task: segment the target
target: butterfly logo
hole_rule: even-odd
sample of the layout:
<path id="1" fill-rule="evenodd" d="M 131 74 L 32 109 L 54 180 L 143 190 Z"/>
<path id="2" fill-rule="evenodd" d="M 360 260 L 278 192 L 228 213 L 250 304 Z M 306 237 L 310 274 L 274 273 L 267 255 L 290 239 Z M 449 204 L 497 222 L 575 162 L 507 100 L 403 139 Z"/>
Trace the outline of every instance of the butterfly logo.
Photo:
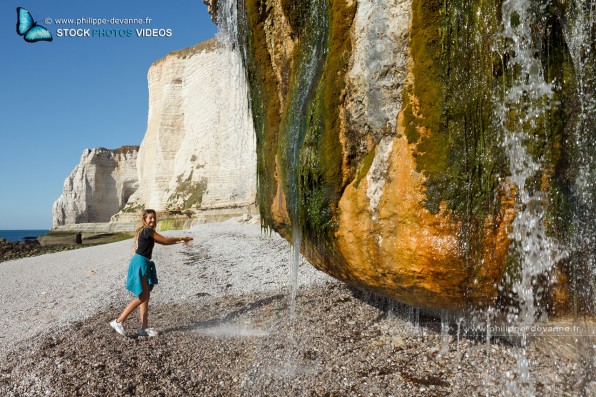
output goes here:
<path id="1" fill-rule="evenodd" d="M 17 21 L 16 28 L 17 32 L 20 36 L 24 36 L 24 40 L 31 43 L 39 41 L 52 41 L 53 39 L 51 34 L 48 29 L 44 27 L 37 24 L 33 19 L 30 13 L 25 8 L 19 7 L 17 9 Z"/>

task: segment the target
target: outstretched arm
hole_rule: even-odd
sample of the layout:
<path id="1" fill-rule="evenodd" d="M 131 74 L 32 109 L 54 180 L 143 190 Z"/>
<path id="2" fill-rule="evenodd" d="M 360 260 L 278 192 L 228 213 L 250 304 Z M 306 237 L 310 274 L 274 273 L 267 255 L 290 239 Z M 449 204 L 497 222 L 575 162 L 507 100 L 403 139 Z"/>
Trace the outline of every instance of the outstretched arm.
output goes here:
<path id="1" fill-rule="evenodd" d="M 192 240 L 193 240 L 192 237 L 187 236 L 181 237 L 166 237 L 161 235 L 154 231 L 152 234 L 152 237 L 154 240 L 156 242 L 163 245 L 171 245 L 182 242 L 187 243 Z"/>

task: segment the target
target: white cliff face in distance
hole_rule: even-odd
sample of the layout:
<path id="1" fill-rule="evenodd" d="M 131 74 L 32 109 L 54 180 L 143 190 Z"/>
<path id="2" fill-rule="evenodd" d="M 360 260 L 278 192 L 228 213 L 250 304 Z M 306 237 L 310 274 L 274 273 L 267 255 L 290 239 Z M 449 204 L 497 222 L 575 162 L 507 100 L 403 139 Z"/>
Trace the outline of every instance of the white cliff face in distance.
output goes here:
<path id="1" fill-rule="evenodd" d="M 157 210 L 212 209 L 248 205 L 254 203 L 256 194 L 256 148 L 255 135 L 247 100 L 247 89 L 239 58 L 215 38 L 195 46 L 171 53 L 154 63 L 148 72 L 149 90 L 148 127 L 139 151 L 137 165 L 139 186 L 123 212 L 136 212 L 143 207 Z"/>
<path id="2" fill-rule="evenodd" d="M 53 205 L 53 227 L 79 223 L 108 222 L 111 216 L 122 209 L 137 188 L 138 184 L 136 165 L 137 160 L 138 146 L 125 146 L 119 149 L 111 150 L 102 148 L 96 149 L 84 149 L 80 162 L 65 181 L 63 193 Z"/>

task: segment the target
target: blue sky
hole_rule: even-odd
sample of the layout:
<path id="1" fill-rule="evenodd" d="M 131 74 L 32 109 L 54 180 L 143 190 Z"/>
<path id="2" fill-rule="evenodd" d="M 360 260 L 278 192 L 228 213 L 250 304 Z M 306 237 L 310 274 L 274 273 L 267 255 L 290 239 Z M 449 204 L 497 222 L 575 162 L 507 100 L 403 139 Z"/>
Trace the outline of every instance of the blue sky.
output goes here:
<path id="1" fill-rule="evenodd" d="M 148 99 L 147 72 L 151 64 L 171 51 L 188 47 L 214 36 L 217 31 L 202 0 L 174 1 L 169 2 L 132 0 L 126 1 L 107 0 L 99 2 L 67 1 L 56 2 L 23 0 L 19 2 L 3 2 L 0 25 L 0 44 L 2 51 L 0 86 L 0 229 L 49 229 L 52 223 L 52 205 L 62 192 L 64 180 L 78 163 L 84 148 L 104 147 L 112 149 L 125 145 L 137 145 L 141 143 L 147 124 Z M 49 29 L 54 38 L 52 42 L 27 43 L 16 32 L 16 7 L 23 7 L 29 10 L 36 22 Z M 100 19 L 151 18 L 151 23 L 143 25 L 116 25 L 58 24 L 57 19 L 93 18 Z M 133 30 L 133 37 L 59 37 L 57 29 Z M 171 29 L 171 37 L 136 37 L 137 28 Z"/>

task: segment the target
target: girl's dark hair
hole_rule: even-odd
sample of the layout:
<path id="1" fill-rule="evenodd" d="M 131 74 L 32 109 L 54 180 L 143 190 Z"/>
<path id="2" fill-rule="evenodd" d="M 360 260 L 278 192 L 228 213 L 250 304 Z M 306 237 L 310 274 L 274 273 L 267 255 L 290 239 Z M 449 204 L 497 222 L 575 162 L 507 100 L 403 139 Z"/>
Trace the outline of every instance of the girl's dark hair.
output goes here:
<path id="1" fill-rule="evenodd" d="M 146 218 L 148 214 L 152 214 L 156 216 L 156 211 L 152 209 L 147 209 L 142 212 L 140 219 L 139 224 L 136 230 L 135 235 L 133 250 L 133 252 L 136 251 L 138 241 L 138 237 L 141 230 L 145 228 L 152 228 L 146 223 L 145 218 Z"/>

